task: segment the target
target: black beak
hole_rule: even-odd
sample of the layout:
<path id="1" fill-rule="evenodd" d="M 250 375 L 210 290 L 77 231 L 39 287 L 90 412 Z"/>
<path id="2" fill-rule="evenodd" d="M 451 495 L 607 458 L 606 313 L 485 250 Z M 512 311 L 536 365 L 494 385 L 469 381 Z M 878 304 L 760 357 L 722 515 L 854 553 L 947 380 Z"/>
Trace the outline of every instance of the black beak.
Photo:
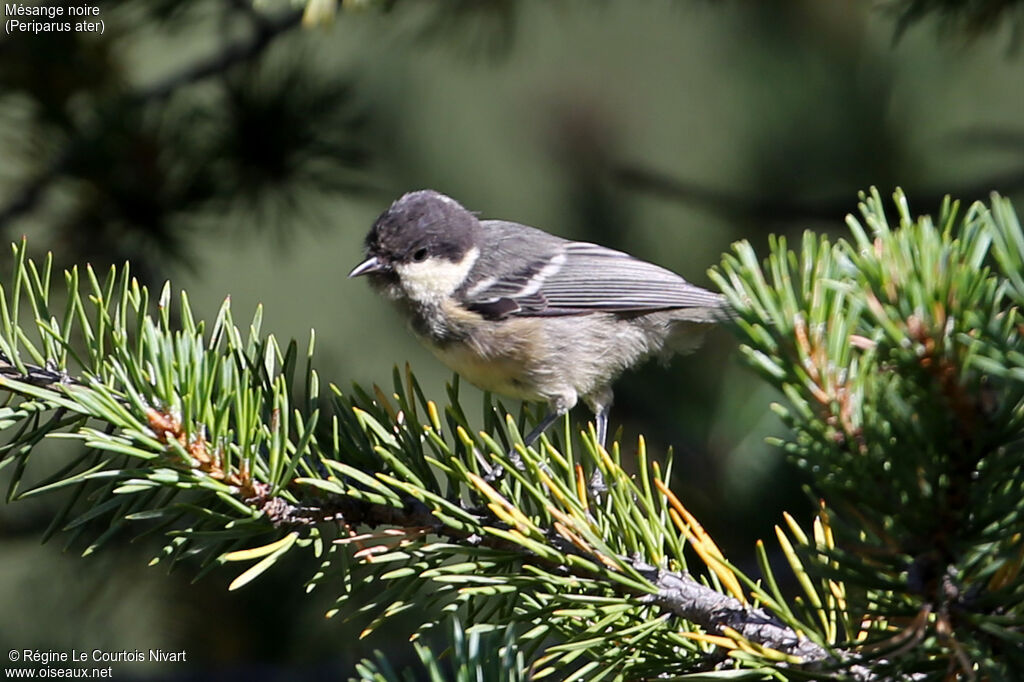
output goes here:
<path id="1" fill-rule="evenodd" d="M 371 256 L 354 268 L 348 275 L 349 278 L 353 278 L 372 273 L 379 272 L 384 270 L 388 267 L 375 256 Z"/>

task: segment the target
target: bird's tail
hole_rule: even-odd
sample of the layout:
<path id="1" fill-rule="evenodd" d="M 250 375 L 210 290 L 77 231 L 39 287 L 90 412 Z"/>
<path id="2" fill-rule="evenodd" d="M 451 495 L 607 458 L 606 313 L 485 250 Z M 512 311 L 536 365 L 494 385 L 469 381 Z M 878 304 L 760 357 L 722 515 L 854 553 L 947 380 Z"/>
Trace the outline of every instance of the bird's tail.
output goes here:
<path id="1" fill-rule="evenodd" d="M 666 341 L 665 348 L 666 354 L 670 355 L 674 353 L 685 354 L 692 352 L 701 345 L 707 332 L 711 325 L 736 319 L 736 313 L 728 303 L 725 296 L 716 296 L 711 305 L 680 309 L 676 311 L 670 333 Z"/>

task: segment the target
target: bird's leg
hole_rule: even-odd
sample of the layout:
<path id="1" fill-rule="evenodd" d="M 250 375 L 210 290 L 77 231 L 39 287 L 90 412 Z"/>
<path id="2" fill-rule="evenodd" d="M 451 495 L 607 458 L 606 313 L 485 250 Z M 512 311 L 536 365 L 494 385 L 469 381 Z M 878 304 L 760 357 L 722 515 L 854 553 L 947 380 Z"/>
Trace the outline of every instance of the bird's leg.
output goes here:
<path id="1" fill-rule="evenodd" d="M 608 417 L 611 405 L 611 396 L 609 391 L 606 396 L 601 396 L 601 399 L 592 401 L 591 405 L 595 415 L 595 429 L 596 443 L 600 448 L 604 448 L 607 435 L 608 423 Z M 595 498 L 599 498 L 600 494 L 608 490 L 599 468 L 595 468 L 587 487 Z"/>
<path id="2" fill-rule="evenodd" d="M 595 414 L 595 427 L 597 443 L 600 447 L 604 448 L 607 435 L 609 406 L 605 406 Z"/>
<path id="3" fill-rule="evenodd" d="M 528 447 L 532 446 L 547 429 L 557 420 L 564 415 L 567 410 L 552 409 L 548 413 L 533 430 L 526 435 L 524 439 L 524 445 Z M 504 472 L 504 468 L 500 465 L 495 465 L 485 478 L 488 483 L 492 483 L 500 478 Z M 509 452 L 507 456 L 510 462 L 519 470 L 525 469 L 521 459 L 514 447 Z"/>
<path id="4" fill-rule="evenodd" d="M 564 411 L 561 413 L 555 410 L 551 410 L 540 422 L 524 439 L 524 445 L 529 448 L 554 422 L 564 415 Z"/>

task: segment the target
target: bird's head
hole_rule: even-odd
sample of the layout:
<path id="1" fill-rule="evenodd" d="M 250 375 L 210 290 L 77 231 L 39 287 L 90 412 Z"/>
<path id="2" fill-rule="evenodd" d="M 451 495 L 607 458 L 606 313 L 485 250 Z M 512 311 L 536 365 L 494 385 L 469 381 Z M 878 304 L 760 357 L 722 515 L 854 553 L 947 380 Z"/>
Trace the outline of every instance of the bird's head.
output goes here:
<path id="1" fill-rule="evenodd" d="M 465 280 L 479 254 L 482 227 L 475 216 L 450 197 L 432 190 L 422 190 L 405 194 L 397 200 L 376 220 L 365 241 L 366 259 L 349 273 L 349 277 L 369 276 L 372 285 L 390 298 L 397 299 L 405 298 L 415 303 L 432 303 L 452 294 Z"/>

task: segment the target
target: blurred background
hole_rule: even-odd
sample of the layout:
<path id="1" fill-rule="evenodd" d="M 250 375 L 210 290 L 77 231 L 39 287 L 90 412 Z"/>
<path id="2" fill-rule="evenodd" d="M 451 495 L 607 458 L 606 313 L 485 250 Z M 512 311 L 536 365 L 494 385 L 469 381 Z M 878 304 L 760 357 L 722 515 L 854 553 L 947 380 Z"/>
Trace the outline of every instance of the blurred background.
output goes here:
<path id="1" fill-rule="evenodd" d="M 601 242 L 673 269 L 699 285 L 711 286 L 705 271 L 739 238 L 764 251 L 771 232 L 797 237 L 806 228 L 842 234 L 844 215 L 857 209 L 857 192 L 875 184 L 885 195 L 902 185 L 917 213 L 933 212 L 945 193 L 969 202 L 997 189 L 1020 202 L 1024 193 L 1024 69 L 1018 49 L 1022 12 L 1012 0 L 950 1 L 774 0 L 770 2 L 502 0 L 345 1 L 336 16 L 303 26 L 303 8 L 287 2 L 134 0 L 130 3 L 98 2 L 104 33 L 49 32 L 0 36 L 0 242 L 27 236 L 32 253 L 53 252 L 59 266 L 86 263 L 103 268 L 130 260 L 134 273 L 154 288 L 168 279 L 188 292 L 198 316 L 209 319 L 227 295 L 240 321 L 264 304 L 264 330 L 304 342 L 315 328 L 321 377 L 345 389 L 353 383 L 390 385 L 392 366 L 410 362 L 429 395 L 441 402 L 449 376 L 362 281 L 347 281 L 373 219 L 404 191 L 429 187 L 449 194 L 484 217 L 524 222 L 566 237 Z M 372 648 L 386 648 L 397 666 L 408 653 L 402 623 L 357 642 L 361 620 L 323 619 L 333 600 L 326 591 L 304 592 L 313 567 L 292 560 L 237 594 L 225 590 L 237 571 L 216 571 L 191 585 L 195 573 L 146 567 L 159 539 L 128 540 L 82 560 L 85 541 L 63 533 L 40 545 L 56 500 L 0 506 L 0 645 L 57 650 L 185 649 L 189 665 L 119 667 L 117 679 L 340 679 Z M 769 536 L 785 509 L 806 520 L 812 507 L 801 478 L 764 439 L 782 429 L 767 406 L 776 398 L 742 367 L 730 333 L 718 330 L 697 354 L 632 372 L 617 384 L 612 420 L 630 451 L 643 432 L 653 453 L 675 452 L 674 489 L 739 566 L 752 566 L 754 539 Z"/>

